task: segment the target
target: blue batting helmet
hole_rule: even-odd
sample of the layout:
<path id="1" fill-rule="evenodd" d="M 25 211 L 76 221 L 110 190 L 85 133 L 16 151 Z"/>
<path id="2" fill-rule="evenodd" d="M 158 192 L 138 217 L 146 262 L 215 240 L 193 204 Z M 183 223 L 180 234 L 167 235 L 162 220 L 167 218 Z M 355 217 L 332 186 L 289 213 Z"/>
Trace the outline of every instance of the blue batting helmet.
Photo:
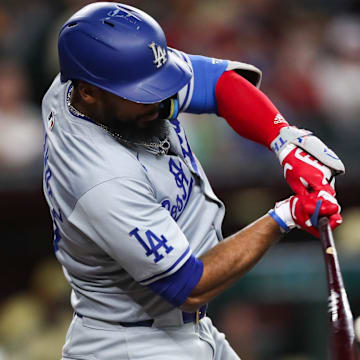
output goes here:
<path id="1" fill-rule="evenodd" d="M 88 5 L 77 12 L 64 24 L 59 33 L 58 46 L 61 78 L 62 82 L 75 79 L 87 82 L 128 100 L 141 103 L 152 103 L 159 102 L 175 94 L 188 83 L 191 77 L 191 71 L 187 63 L 168 50 L 164 33 L 158 23 L 146 13 L 131 6 L 108 2 L 101 2 Z"/>

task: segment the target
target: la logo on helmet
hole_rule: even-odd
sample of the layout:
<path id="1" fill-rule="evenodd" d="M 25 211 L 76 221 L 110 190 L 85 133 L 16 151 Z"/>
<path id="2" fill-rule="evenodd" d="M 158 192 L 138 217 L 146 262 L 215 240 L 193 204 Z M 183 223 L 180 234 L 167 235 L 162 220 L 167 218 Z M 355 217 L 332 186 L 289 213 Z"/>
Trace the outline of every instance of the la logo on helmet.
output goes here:
<path id="1" fill-rule="evenodd" d="M 167 59 L 167 57 L 166 50 L 159 45 L 156 45 L 155 42 L 153 42 L 148 46 L 152 49 L 154 57 L 154 61 L 153 61 L 157 68 L 159 68 L 164 64 L 166 63 Z"/>

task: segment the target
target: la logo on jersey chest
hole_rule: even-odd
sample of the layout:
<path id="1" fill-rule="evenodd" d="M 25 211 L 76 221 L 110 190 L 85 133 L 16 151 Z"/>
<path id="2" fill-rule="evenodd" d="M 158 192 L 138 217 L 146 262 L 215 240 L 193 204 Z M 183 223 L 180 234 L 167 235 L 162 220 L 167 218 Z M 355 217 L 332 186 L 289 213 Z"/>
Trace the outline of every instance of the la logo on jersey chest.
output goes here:
<path id="1" fill-rule="evenodd" d="M 155 64 L 157 68 L 159 68 L 166 63 L 167 59 L 167 56 L 166 49 L 161 47 L 162 46 L 158 45 L 154 42 L 152 42 L 149 46 L 152 50 L 153 51 L 154 59 L 153 63 Z"/>

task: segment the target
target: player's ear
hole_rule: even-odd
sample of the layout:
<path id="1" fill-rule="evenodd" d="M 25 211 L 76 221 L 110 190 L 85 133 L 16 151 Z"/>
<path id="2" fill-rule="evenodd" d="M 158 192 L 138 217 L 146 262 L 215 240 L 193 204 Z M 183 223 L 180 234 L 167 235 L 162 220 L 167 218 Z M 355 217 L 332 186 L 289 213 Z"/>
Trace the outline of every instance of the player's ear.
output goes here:
<path id="1" fill-rule="evenodd" d="M 81 81 L 77 84 L 78 89 L 78 93 L 79 93 L 83 101 L 88 104 L 93 104 L 97 101 L 99 89 L 95 86 Z"/>

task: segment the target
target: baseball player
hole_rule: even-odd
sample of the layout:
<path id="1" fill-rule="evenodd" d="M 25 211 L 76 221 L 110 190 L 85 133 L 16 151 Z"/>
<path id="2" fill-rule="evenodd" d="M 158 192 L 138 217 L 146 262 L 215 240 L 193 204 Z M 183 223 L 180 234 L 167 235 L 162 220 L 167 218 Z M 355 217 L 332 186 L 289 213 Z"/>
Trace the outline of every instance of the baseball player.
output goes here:
<path id="1" fill-rule="evenodd" d="M 206 315 L 207 303 L 226 289 L 252 267 L 281 234 L 299 226 L 317 236 L 317 221 L 319 216 L 329 216 L 332 229 L 341 223 L 340 208 L 335 197 L 334 175 L 344 172 L 344 166 L 334 153 L 310 132 L 291 127 L 270 101 L 258 88 L 262 73 L 253 66 L 243 63 L 191 55 L 167 47 L 164 34 L 158 23 L 144 12 L 124 4 L 100 2 L 88 5 L 73 15 L 62 27 L 58 41 L 60 72 L 44 97 L 42 111 L 45 132 L 44 149 L 44 194 L 49 205 L 54 228 L 54 249 L 72 289 L 71 303 L 74 309 L 74 317 L 68 332 L 63 350 L 63 359 L 100 360 L 137 359 L 239 359 L 222 334 L 218 332 Z M 221 233 L 224 205 L 215 195 L 177 117 L 180 112 L 201 113 L 215 113 L 225 118 L 238 134 L 266 146 L 275 153 L 284 169 L 285 178 L 295 193 L 290 199 L 280 202 L 267 214 L 237 233 L 224 240 Z"/>

